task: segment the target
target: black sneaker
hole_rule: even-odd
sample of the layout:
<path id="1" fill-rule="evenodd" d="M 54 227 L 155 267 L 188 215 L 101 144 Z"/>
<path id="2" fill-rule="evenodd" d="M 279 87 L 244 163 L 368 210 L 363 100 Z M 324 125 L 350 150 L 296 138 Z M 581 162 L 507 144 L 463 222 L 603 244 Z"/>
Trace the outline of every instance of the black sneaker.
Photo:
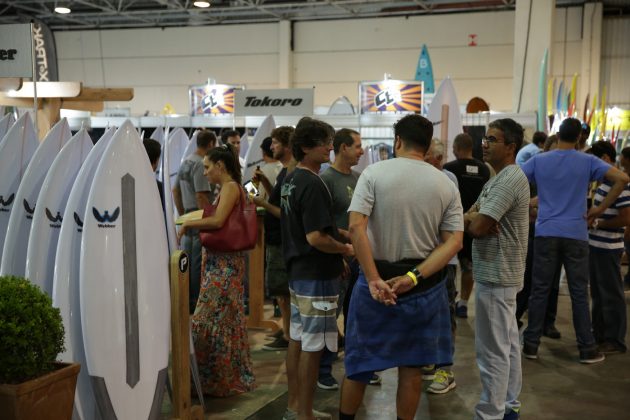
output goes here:
<path id="1" fill-rule="evenodd" d="M 580 363 L 587 364 L 592 364 L 604 361 L 605 359 L 605 355 L 596 350 L 588 352 L 580 352 Z"/>
<path id="2" fill-rule="evenodd" d="M 467 309 L 468 309 L 466 304 L 461 303 L 461 301 L 456 302 L 455 316 L 457 317 L 466 319 L 467 317 L 468 319 L 467 313 Z"/>
<path id="3" fill-rule="evenodd" d="M 380 385 L 382 381 L 381 377 L 378 374 L 374 373 L 371 378 L 369 382 L 370 385 Z"/>
<path id="4" fill-rule="evenodd" d="M 433 364 L 429 365 L 421 366 L 422 379 L 425 380 L 432 380 L 435 378 L 435 374 L 436 370 L 435 364 Z"/>
<path id="5" fill-rule="evenodd" d="M 524 357 L 531 360 L 535 360 L 538 359 L 537 352 L 537 347 L 524 343 L 523 346 L 522 353 Z"/>
<path id="6" fill-rule="evenodd" d="M 317 387 L 324 390 L 335 390 L 339 389 L 339 384 L 335 378 L 331 375 L 327 375 L 329 376 L 324 376 L 319 378 L 317 382 Z"/>
<path id="7" fill-rule="evenodd" d="M 277 338 L 273 341 L 267 344 L 263 345 L 262 349 L 264 350 L 271 351 L 280 351 L 287 350 L 289 344 L 287 340 L 285 340 L 282 336 Z"/>
<path id="8" fill-rule="evenodd" d="M 265 338 L 267 340 L 274 340 L 276 339 L 284 336 L 284 333 L 282 328 L 280 328 L 280 329 L 273 333 L 267 334 Z"/>
<path id="9" fill-rule="evenodd" d="M 608 354 L 612 354 L 625 353 L 626 351 L 624 348 L 613 343 L 609 342 L 604 342 L 598 346 L 598 351 L 603 354 L 607 355 Z"/>
<path id="10" fill-rule="evenodd" d="M 503 420 L 516 420 L 520 419 L 520 415 L 519 411 L 511 410 L 509 412 L 504 414 Z"/>
<path id="11" fill-rule="evenodd" d="M 543 335 L 549 338 L 554 339 L 559 339 L 561 338 L 561 334 L 556 328 L 554 325 L 548 326 L 545 330 Z"/>

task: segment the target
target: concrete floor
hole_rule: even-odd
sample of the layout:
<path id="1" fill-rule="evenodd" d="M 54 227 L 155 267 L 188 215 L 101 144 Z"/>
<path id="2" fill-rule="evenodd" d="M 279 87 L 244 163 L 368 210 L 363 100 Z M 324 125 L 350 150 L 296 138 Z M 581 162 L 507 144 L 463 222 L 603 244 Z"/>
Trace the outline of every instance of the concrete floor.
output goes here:
<path id="1" fill-rule="evenodd" d="M 521 414 L 523 419 L 630 419 L 630 353 L 610 356 L 604 362 L 593 365 L 579 364 L 574 332 L 571 322 L 571 310 L 569 296 L 560 296 L 557 328 L 563 333 L 560 341 L 544 338 L 539 349 L 539 359 L 534 361 L 523 359 L 523 387 L 520 399 L 523 404 Z M 416 419 L 440 419 L 449 420 L 470 419 L 481 390 L 474 352 L 474 302 L 470 302 L 469 319 L 458 319 L 458 324 L 454 370 L 457 388 L 445 395 L 432 395 L 423 392 Z M 389 370 L 382 373 L 383 385 L 369 387 L 357 419 L 395 419 L 396 370 Z M 281 419 L 286 407 L 286 392 L 261 405 L 260 409 L 248 418 L 254 420 L 270 420 Z M 283 363 L 272 368 L 274 358 L 278 363 L 284 355 L 278 351 L 275 356 L 257 351 L 264 336 L 257 334 L 252 339 L 255 360 L 264 357 L 268 360 L 267 370 L 275 371 L 274 378 L 276 386 L 286 387 Z M 316 394 L 316 409 L 333 414 L 333 419 L 338 419 L 339 391 L 325 391 L 317 389 Z M 334 375 L 339 381 L 343 376 L 342 357 L 334 366 Z M 630 304 L 630 294 L 626 294 L 626 301 Z M 217 418 L 210 413 L 208 418 Z"/>

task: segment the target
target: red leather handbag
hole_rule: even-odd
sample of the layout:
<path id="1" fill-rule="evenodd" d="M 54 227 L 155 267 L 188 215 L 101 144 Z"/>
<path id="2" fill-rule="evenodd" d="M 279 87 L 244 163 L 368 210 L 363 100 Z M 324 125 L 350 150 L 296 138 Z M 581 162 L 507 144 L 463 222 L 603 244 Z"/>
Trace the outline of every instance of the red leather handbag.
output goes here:
<path id="1" fill-rule="evenodd" d="M 257 226 L 257 220 L 256 205 L 248 199 L 241 186 L 241 196 L 238 204 L 234 206 L 230 214 L 221 229 L 203 230 L 199 233 L 202 245 L 212 252 L 234 252 L 254 249 L 256 244 L 258 231 Z M 204 208 L 203 217 L 213 216 L 217 210 L 218 201 L 216 205 L 210 204 Z"/>

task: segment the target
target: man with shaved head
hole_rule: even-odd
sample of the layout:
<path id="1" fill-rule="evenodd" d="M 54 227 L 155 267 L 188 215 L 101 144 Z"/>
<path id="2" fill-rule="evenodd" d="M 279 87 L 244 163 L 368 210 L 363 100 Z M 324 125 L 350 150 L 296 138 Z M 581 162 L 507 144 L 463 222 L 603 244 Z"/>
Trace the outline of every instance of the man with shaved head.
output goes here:
<path id="1" fill-rule="evenodd" d="M 473 158 L 473 140 L 469 134 L 463 133 L 456 136 L 453 142 L 453 150 L 456 160 L 445 164 L 443 167 L 456 175 L 463 209 L 465 213 L 475 203 L 483 187 L 490 178 L 490 171 L 483 161 Z M 461 295 L 456 307 L 456 316 L 467 319 L 467 304 L 473 288 L 472 259 L 472 237 L 465 232 L 462 250 L 458 254 L 461 271 Z"/>

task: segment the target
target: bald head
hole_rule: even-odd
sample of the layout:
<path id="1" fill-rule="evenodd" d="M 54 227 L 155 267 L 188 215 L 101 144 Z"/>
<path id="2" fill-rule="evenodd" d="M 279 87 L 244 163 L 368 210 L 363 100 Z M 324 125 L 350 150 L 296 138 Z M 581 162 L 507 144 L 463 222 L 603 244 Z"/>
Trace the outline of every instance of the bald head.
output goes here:
<path id="1" fill-rule="evenodd" d="M 473 146 L 473 139 L 469 134 L 465 133 L 461 133 L 456 136 L 453 142 L 453 153 L 457 159 L 472 158 Z"/>

